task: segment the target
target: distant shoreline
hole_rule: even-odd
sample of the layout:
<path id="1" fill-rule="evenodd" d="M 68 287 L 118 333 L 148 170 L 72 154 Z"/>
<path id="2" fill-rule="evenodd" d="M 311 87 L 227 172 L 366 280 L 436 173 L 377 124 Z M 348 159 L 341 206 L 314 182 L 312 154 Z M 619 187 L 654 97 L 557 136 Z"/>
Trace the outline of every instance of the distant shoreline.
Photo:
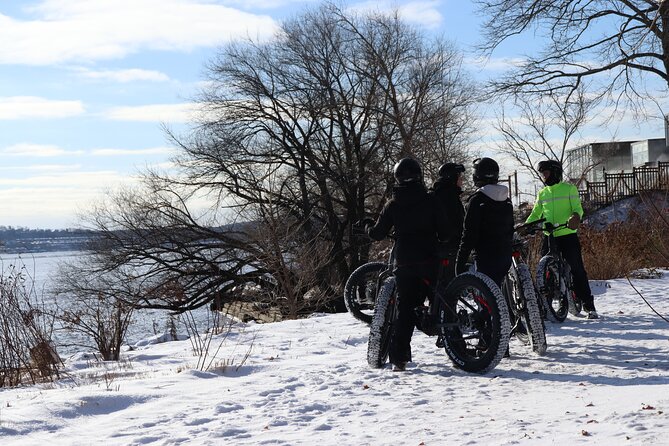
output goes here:
<path id="1" fill-rule="evenodd" d="M 58 230 L 17 228 L 0 226 L 0 253 L 7 254 L 15 254 L 66 251 L 81 251 L 85 250 L 93 235 L 93 231 L 70 229 Z"/>

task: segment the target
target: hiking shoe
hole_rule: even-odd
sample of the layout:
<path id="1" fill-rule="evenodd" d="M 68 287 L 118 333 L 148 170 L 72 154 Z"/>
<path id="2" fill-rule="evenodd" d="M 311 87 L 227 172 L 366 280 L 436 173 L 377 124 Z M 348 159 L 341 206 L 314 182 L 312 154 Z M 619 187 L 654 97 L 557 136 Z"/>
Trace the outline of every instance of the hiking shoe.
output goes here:
<path id="1" fill-rule="evenodd" d="M 406 369 L 407 362 L 402 362 L 393 363 L 392 366 L 392 371 L 405 371 Z"/>
<path id="2" fill-rule="evenodd" d="M 594 310 L 590 310 L 587 315 L 587 319 L 599 319 L 599 317 L 596 311 Z"/>

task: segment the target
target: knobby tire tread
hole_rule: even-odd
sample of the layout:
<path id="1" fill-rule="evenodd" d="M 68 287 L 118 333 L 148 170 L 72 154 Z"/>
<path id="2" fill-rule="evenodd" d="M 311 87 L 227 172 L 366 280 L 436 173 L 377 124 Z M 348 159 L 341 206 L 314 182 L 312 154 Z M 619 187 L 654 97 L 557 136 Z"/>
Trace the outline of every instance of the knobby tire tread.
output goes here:
<path id="1" fill-rule="evenodd" d="M 367 360 L 370 367 L 375 368 L 382 368 L 385 364 L 388 358 L 389 350 L 389 339 L 393 321 L 388 319 L 389 305 L 395 305 L 394 296 L 396 293 L 395 280 L 393 276 L 384 281 L 378 293 L 373 317 L 371 322 L 367 353 Z M 395 317 L 395 311 L 390 311 L 390 316 Z"/>
<path id="2" fill-rule="evenodd" d="M 562 308 L 566 305 L 568 307 L 569 296 L 565 300 L 565 296 L 560 295 L 560 300 L 562 301 L 566 300 L 566 302 L 561 302 L 561 306 L 558 308 L 562 310 L 557 314 L 549 299 L 550 290 L 546 290 L 545 276 L 547 268 L 554 264 L 554 268 L 559 271 L 558 261 L 552 256 L 548 255 L 542 257 L 538 264 L 536 277 L 537 287 L 540 291 L 540 298 L 544 300 L 546 309 L 546 314 L 549 320 L 553 322 L 562 323 L 566 319 L 568 312 L 568 308 Z M 559 283 L 557 285 L 559 288 Z"/>
<path id="3" fill-rule="evenodd" d="M 493 327 L 496 331 L 493 335 L 497 343 L 496 350 L 484 360 L 463 358 L 458 355 L 457 347 L 452 347 L 452 343 L 458 341 L 445 334 L 446 345 L 445 350 L 455 367 L 471 373 L 484 374 L 494 369 L 502 359 L 508 347 L 511 326 L 507 304 L 502 292 L 492 279 L 480 272 L 468 272 L 459 275 L 449 284 L 444 297 L 450 300 L 450 296 L 458 290 L 467 287 L 472 287 L 478 289 L 492 308 L 492 317 L 496 322 Z"/>
<path id="4" fill-rule="evenodd" d="M 541 314 L 538 298 L 535 292 L 534 286 L 529 268 L 526 264 L 518 264 L 517 274 L 518 284 L 521 286 L 519 291 L 525 304 L 524 319 L 530 335 L 529 339 L 532 350 L 539 355 L 545 355 L 547 348 L 547 343 L 544 323 Z"/>
<path id="5" fill-rule="evenodd" d="M 361 283 L 369 273 L 379 273 L 388 267 L 387 263 L 383 262 L 369 262 L 360 266 L 351 273 L 345 285 L 344 292 L 344 302 L 348 312 L 352 314 L 357 319 L 367 324 L 371 324 L 373 316 L 373 314 L 367 314 L 362 311 L 358 297 L 358 290 L 360 286 L 366 286 L 366 283 Z"/>

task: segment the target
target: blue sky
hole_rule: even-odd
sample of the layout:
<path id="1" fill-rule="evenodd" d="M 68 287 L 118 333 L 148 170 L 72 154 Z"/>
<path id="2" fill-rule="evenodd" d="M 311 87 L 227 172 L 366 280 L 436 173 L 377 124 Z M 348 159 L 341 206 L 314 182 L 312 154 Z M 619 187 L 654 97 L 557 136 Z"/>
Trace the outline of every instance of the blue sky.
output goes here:
<path id="1" fill-rule="evenodd" d="M 215 55 L 217 47 L 236 37 L 249 35 L 267 39 L 282 19 L 318 2 L 282 0 L 46 0 L 20 1 L 0 0 L 0 167 L 0 225 L 54 228 L 76 226 L 76 212 L 85 211 L 105 190 L 133 182 L 138 170 L 148 165 L 166 166 L 173 149 L 167 143 L 160 124 L 164 122 L 179 128 L 188 120 L 189 103 L 203 80 L 203 65 Z M 472 72 L 494 72 L 529 48 L 527 39 L 503 45 L 485 65 L 472 62 L 475 57 L 471 47 L 478 41 L 480 23 L 471 1 L 461 0 L 410 1 L 347 3 L 354 8 L 399 8 L 405 19 L 431 33 L 443 34 L 463 50 Z M 656 125 L 651 136 L 659 136 Z"/>

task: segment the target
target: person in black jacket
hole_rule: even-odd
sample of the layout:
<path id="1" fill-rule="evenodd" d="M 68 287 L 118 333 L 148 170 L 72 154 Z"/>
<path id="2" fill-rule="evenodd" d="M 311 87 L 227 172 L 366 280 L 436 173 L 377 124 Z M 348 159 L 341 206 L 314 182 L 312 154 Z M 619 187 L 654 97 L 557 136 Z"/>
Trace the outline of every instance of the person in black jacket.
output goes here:
<path id="1" fill-rule="evenodd" d="M 462 164 L 452 163 L 444 163 L 439 170 L 439 177 L 432 187 L 432 192 L 437 198 L 443 207 L 448 219 L 448 223 L 445 229 L 447 237 L 442 247 L 448 261 L 439 280 L 441 285 L 446 286 L 455 277 L 456 262 L 456 258 L 462 235 L 465 211 L 460 197 L 462 193 L 463 176 L 465 169 Z"/>
<path id="2" fill-rule="evenodd" d="M 444 229 L 447 225 L 446 216 L 442 207 L 433 195 L 429 194 L 423 182 L 421 165 L 413 158 L 404 158 L 394 166 L 394 175 L 397 183 L 393 189 L 392 198 L 387 202 L 375 223 L 366 222 L 366 232 L 373 240 L 383 240 L 394 228 L 395 246 L 395 261 L 394 270 L 398 295 L 398 317 L 390 342 L 390 360 L 393 365 L 393 370 L 405 370 L 406 364 L 412 360 L 410 343 L 417 320 L 415 308 L 423 306 L 425 299 L 431 297 L 431 287 L 435 285 L 438 266 L 436 252 L 439 239 L 445 237 Z"/>
<path id="3" fill-rule="evenodd" d="M 477 270 L 491 278 L 500 287 L 511 265 L 512 243 L 514 228 L 513 208 L 509 196 L 509 192 L 506 186 L 498 184 L 499 168 L 497 162 L 490 158 L 475 159 L 473 179 L 478 190 L 469 198 L 466 211 L 462 238 L 456 261 L 456 272 L 460 274 L 466 270 L 466 264 L 473 249 L 476 255 Z"/>

